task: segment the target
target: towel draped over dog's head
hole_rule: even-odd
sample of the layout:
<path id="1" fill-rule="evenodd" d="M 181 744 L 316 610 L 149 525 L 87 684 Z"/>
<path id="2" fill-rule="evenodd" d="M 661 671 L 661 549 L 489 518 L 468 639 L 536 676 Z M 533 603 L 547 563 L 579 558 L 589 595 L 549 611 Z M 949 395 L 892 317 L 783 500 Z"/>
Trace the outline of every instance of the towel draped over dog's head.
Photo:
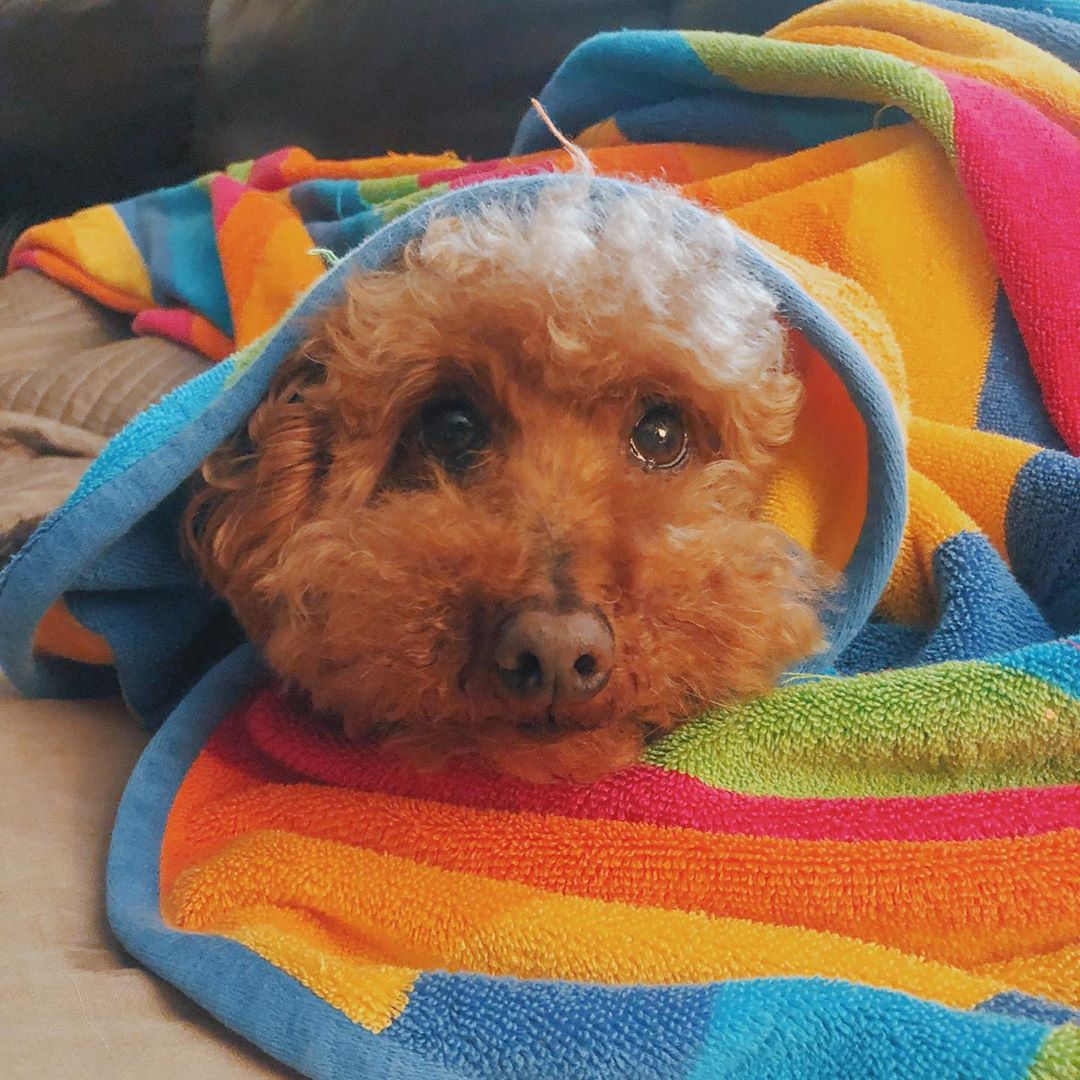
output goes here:
<path id="1" fill-rule="evenodd" d="M 152 724 L 159 723 L 207 667 L 244 640 L 226 605 L 206 587 L 180 541 L 180 523 L 190 491 L 189 481 L 204 460 L 245 426 L 268 392 L 279 369 L 309 337 L 314 316 L 342 302 L 349 281 L 359 273 L 393 268 L 416 238 L 445 222 L 501 209 L 531 215 L 552 185 L 575 185 L 599 228 L 642 188 L 632 183 L 592 177 L 543 175 L 482 183 L 434 199 L 390 223 L 330 269 L 267 334 L 182 387 L 129 423 L 98 458 L 68 502 L 47 520 L 0 578 L 1 663 L 11 679 L 26 693 L 66 696 L 110 692 L 118 685 L 131 705 Z M 814 276 L 818 296 L 808 294 L 792 258 L 737 237 L 737 259 L 773 296 L 787 333 L 787 364 L 803 383 L 803 403 L 793 436 L 780 448 L 764 504 L 766 517 L 834 572 L 840 583 L 824 614 L 828 648 L 802 666 L 809 671 L 827 670 L 869 617 L 884 589 L 899 548 L 904 521 L 903 388 L 896 377 L 891 342 L 857 339 L 830 316 L 820 271 Z M 34 649 L 35 628 L 59 603 L 65 616 L 103 643 L 111 662 L 97 664 Z M 669 196 L 679 231 L 689 238 L 716 231 L 706 210 Z M 568 256 L 565 249 L 535 253 L 556 275 Z"/>

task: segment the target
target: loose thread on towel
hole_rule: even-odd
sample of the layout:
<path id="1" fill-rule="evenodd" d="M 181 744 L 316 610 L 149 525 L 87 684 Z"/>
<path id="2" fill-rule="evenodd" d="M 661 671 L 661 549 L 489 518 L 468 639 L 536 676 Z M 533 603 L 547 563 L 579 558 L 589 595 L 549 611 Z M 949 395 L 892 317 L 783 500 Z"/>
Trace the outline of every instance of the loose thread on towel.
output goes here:
<path id="1" fill-rule="evenodd" d="M 782 672 L 779 677 L 779 681 L 782 686 L 796 685 L 805 682 L 817 683 L 825 681 L 836 680 L 843 678 L 843 676 L 835 675 L 824 673 L 802 672 Z"/>
<path id="2" fill-rule="evenodd" d="M 882 117 L 891 110 L 896 109 L 903 112 L 901 107 L 892 103 L 885 103 L 874 112 L 872 120 L 872 127 L 876 130 L 880 129 L 883 125 Z"/>
<path id="3" fill-rule="evenodd" d="M 321 257 L 324 261 L 328 268 L 333 269 L 342 261 L 342 257 L 337 255 L 329 249 L 325 248 L 312 248 L 307 251 L 307 254 Z"/>
<path id="4" fill-rule="evenodd" d="M 579 147 L 564 135 L 554 123 L 545 109 L 537 98 L 530 98 L 531 106 L 559 144 L 567 151 L 579 172 L 591 176 L 595 174 L 593 165 L 587 154 Z"/>

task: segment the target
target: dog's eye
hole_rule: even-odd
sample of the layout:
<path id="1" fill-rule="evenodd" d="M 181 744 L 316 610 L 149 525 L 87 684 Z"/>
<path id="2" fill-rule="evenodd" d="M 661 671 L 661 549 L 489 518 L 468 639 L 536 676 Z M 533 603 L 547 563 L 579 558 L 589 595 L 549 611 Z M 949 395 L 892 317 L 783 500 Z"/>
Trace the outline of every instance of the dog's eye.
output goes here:
<path id="1" fill-rule="evenodd" d="M 669 469 L 677 466 L 685 460 L 689 452 L 689 439 L 685 423 L 678 409 L 665 403 L 651 405 L 633 428 L 630 438 L 631 453 L 648 469 Z"/>
<path id="2" fill-rule="evenodd" d="M 419 440 L 424 451 L 452 471 L 461 471 L 468 467 L 474 455 L 486 446 L 488 439 L 488 431 L 483 419 L 471 402 L 462 398 L 436 400 L 425 406 L 420 417 Z"/>

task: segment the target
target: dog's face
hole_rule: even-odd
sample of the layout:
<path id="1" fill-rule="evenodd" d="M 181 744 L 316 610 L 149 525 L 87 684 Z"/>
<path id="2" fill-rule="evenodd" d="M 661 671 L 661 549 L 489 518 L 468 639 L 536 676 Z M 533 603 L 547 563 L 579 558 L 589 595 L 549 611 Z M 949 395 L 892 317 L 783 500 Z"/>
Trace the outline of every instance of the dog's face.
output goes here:
<path id="1" fill-rule="evenodd" d="M 355 277 L 344 302 L 314 327 L 312 339 L 286 363 L 246 431 L 210 460 L 189 520 L 203 570 L 280 673 L 307 692 L 316 708 L 341 714 L 347 734 L 391 739 L 415 760 L 436 762 L 450 752 L 476 750 L 507 771 L 537 779 L 595 777 L 635 759 L 649 731 L 665 730 L 707 705 L 768 688 L 785 665 L 821 646 L 814 606 L 817 573 L 781 532 L 757 517 L 771 452 L 791 432 L 799 382 L 784 370 L 782 336 L 765 292 L 736 269 L 725 225 L 695 246 L 681 232 L 675 198 L 656 191 L 597 210 L 570 187 L 545 199 L 531 219 L 499 211 L 473 221 L 439 220 L 407 251 L 398 269 Z"/>

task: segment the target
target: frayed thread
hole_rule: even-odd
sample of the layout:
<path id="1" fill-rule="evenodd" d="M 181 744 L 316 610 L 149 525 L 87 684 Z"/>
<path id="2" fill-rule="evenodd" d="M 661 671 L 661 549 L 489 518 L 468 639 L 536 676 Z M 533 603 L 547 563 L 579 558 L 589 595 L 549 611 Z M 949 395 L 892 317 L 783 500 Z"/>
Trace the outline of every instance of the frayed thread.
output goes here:
<path id="1" fill-rule="evenodd" d="M 316 247 L 308 250 L 306 254 L 318 256 L 322 258 L 328 269 L 333 269 L 343 261 L 343 257 L 339 256 L 329 249 Z"/>
<path id="2" fill-rule="evenodd" d="M 579 147 L 564 135 L 554 123 L 545 109 L 538 99 L 530 98 L 531 106 L 556 140 L 570 156 L 575 166 L 575 171 L 587 176 L 595 176 L 595 169 L 587 154 Z"/>

